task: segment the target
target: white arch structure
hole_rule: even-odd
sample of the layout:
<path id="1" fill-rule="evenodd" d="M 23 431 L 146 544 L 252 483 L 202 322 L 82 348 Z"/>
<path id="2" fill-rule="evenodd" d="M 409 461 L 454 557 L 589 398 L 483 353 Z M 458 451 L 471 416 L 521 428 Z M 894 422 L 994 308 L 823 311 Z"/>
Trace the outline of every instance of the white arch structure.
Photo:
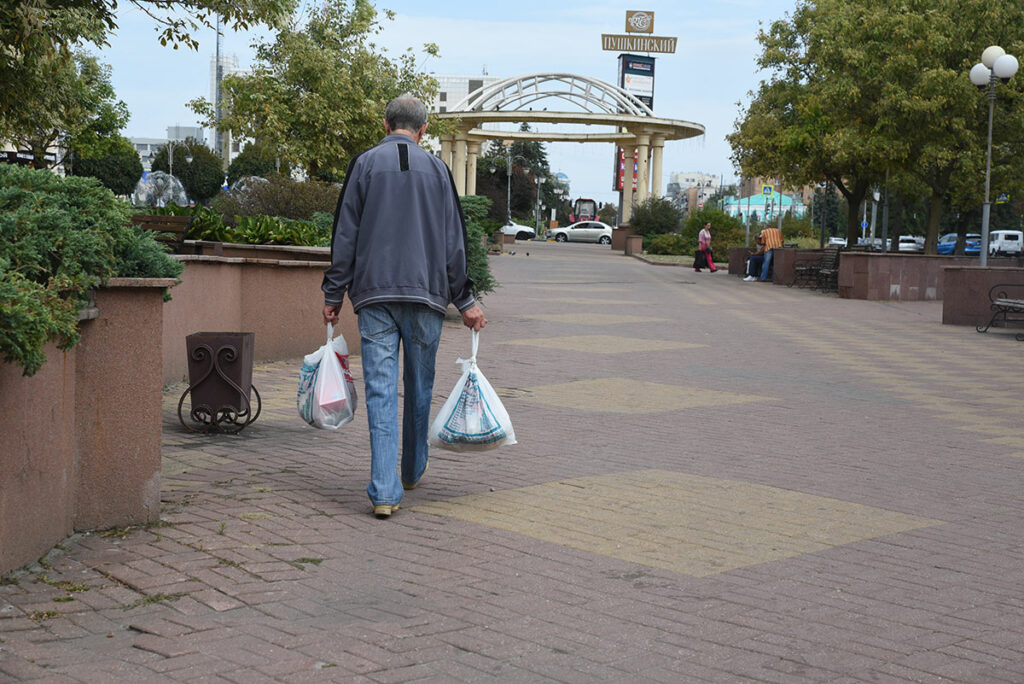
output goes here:
<path id="1" fill-rule="evenodd" d="M 632 204 L 659 194 L 661 185 L 663 149 L 666 141 L 690 138 L 705 134 L 704 126 L 696 123 L 657 117 L 645 104 L 622 88 L 598 79 L 563 73 L 538 73 L 502 79 L 472 92 L 450 110 L 435 116 L 456 122 L 456 133 L 441 137 L 442 159 L 451 167 L 459 194 L 475 194 L 476 166 L 483 142 L 490 139 L 583 142 L 614 142 L 624 149 L 627 161 L 635 153 L 638 159 L 636 198 L 631 183 L 626 182 L 623 197 L 623 223 L 629 220 Z M 596 132 L 528 131 L 506 131 L 482 128 L 484 123 L 523 123 L 580 124 L 604 128 Z M 539 104 L 546 101 L 573 104 L 577 111 L 550 110 Z"/>

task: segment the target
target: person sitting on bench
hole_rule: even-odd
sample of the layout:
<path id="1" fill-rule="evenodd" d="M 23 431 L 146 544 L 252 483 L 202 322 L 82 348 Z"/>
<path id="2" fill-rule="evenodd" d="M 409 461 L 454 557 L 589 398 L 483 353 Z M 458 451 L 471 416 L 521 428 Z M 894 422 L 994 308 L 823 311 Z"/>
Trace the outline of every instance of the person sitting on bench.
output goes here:
<path id="1" fill-rule="evenodd" d="M 750 256 L 747 262 L 746 276 L 743 280 L 746 282 L 751 282 L 757 280 L 760 275 L 765 256 L 764 239 L 761 231 L 756 236 L 755 241 L 757 246 L 757 250 L 754 254 Z"/>

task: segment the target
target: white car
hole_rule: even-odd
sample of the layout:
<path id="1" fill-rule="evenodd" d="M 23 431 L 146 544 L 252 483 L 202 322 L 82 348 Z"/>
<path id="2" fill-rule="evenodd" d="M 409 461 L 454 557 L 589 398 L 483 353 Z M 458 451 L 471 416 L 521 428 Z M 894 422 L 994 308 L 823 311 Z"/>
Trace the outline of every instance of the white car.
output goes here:
<path id="1" fill-rule="evenodd" d="M 847 243 L 846 238 L 836 237 L 828 237 L 828 245 L 839 245 L 845 247 Z"/>
<path id="2" fill-rule="evenodd" d="M 536 236 L 536 232 L 533 227 L 510 222 L 501 227 L 501 232 L 506 235 L 513 235 L 518 240 L 531 240 Z"/>
<path id="3" fill-rule="evenodd" d="M 1024 232 L 1012 230 L 997 230 L 990 233 L 989 253 L 993 256 L 1004 254 L 1009 255 L 1020 255 L 1024 249 Z"/>
<path id="4" fill-rule="evenodd" d="M 902 252 L 924 252 L 924 243 L 925 241 L 923 237 L 906 235 L 901 235 L 898 239 L 898 246 L 897 251 Z"/>
<path id="5" fill-rule="evenodd" d="M 613 227 L 599 221 L 581 221 L 565 227 L 549 229 L 546 235 L 547 239 L 562 242 L 572 241 L 579 242 L 591 242 L 603 244 L 611 244 Z"/>

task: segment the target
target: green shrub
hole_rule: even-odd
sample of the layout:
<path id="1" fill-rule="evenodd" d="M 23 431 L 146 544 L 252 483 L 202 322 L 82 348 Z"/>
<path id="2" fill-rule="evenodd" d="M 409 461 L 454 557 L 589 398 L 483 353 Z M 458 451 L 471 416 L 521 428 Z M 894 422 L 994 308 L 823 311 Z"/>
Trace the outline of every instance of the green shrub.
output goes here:
<path id="1" fill-rule="evenodd" d="M 73 347 L 79 340 L 77 312 L 88 301 L 88 292 L 112 277 L 175 277 L 182 272 L 183 264 L 170 258 L 149 232 L 127 224 L 132 209 L 93 178 L 77 177 L 63 179 L 47 171 L 0 164 L 0 351 L 5 361 L 22 365 L 25 375 L 33 375 L 45 361 L 44 345 L 55 341 L 61 350 Z"/>
<path id="2" fill-rule="evenodd" d="M 651 240 L 649 244 L 645 250 L 651 254 L 668 255 L 680 255 L 692 253 L 696 246 L 686 241 L 683 236 L 677 233 L 671 233 L 654 236 Z"/>
<path id="3" fill-rule="evenodd" d="M 491 202 L 489 198 L 482 196 L 463 196 L 460 199 L 467 222 L 468 245 L 467 260 L 468 273 L 474 284 L 473 294 L 475 298 L 482 299 L 483 295 L 493 292 L 498 285 L 491 272 L 486 249 L 484 245 L 484 237 L 488 234 L 485 227 L 480 223 L 486 219 Z"/>
<path id="4" fill-rule="evenodd" d="M 650 197 L 639 204 L 633 206 L 629 224 L 638 235 L 646 236 L 678 232 L 682 221 L 682 214 L 673 202 L 663 197 Z"/>
<path id="5" fill-rule="evenodd" d="M 223 215 L 230 226 L 236 216 L 256 217 L 262 215 L 309 221 L 317 212 L 332 213 L 336 210 L 341 185 L 315 181 L 298 182 L 279 174 L 271 174 L 265 182 L 257 182 L 234 194 L 222 192 L 211 202 L 211 206 Z"/>
<path id="6" fill-rule="evenodd" d="M 716 262 L 727 262 L 729 247 L 745 247 L 746 237 L 746 230 L 741 220 L 716 209 L 704 209 L 691 212 L 683 227 L 682 234 L 690 246 L 690 254 L 696 250 L 698 242 L 698 233 L 706 222 L 711 222 L 712 248 Z M 751 244 L 757 231 L 752 228 L 751 233 Z"/>

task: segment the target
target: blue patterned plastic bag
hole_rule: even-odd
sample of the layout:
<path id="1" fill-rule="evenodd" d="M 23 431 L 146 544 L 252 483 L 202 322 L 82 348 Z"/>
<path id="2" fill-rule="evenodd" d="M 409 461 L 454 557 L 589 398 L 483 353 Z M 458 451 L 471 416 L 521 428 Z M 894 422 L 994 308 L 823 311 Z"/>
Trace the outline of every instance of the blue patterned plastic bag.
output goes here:
<path id="1" fill-rule="evenodd" d="M 446 402 L 432 424 L 429 435 L 429 444 L 456 452 L 493 449 L 503 445 L 516 443 L 515 434 L 508 413 L 490 384 L 476 365 L 479 333 L 474 331 L 472 335 L 472 356 L 469 360 L 460 359 L 456 361 L 463 366 L 463 373 Z"/>

